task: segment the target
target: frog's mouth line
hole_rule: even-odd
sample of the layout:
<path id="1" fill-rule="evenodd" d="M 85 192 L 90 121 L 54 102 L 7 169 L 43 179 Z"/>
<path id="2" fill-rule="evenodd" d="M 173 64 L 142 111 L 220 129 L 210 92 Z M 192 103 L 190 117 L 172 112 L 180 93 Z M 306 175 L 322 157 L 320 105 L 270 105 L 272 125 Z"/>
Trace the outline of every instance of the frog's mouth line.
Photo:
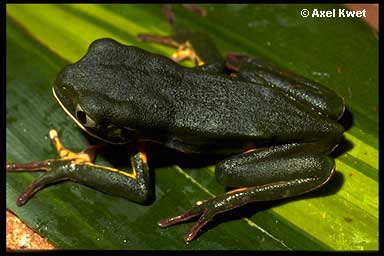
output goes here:
<path id="1" fill-rule="evenodd" d="M 74 116 L 65 106 L 60 100 L 56 93 L 54 89 L 54 87 L 52 87 L 52 91 L 54 96 L 56 100 L 59 104 L 60 106 L 65 112 L 68 116 L 70 116 L 73 121 L 84 131 L 91 136 L 96 138 L 107 143 L 118 144 L 125 144 L 122 142 L 112 142 L 105 139 L 97 135 L 93 132 L 88 129 L 75 118 Z"/>

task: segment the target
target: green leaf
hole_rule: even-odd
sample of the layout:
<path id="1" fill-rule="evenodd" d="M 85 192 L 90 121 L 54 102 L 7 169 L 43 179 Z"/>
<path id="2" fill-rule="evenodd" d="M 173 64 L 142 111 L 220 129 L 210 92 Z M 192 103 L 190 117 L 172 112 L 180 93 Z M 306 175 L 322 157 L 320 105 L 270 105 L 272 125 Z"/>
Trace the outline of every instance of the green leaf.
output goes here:
<path id="1" fill-rule="evenodd" d="M 344 121 L 348 129 L 344 134 L 345 138 L 336 157 L 337 172 L 327 185 L 318 190 L 298 198 L 260 204 L 250 204 L 237 210 L 219 216 L 201 232 L 195 240 L 188 244 L 184 243 L 183 236 L 193 223 L 187 223 L 164 229 L 157 227 L 158 220 L 183 212 L 200 200 L 224 193 L 226 189 L 215 180 L 213 166 L 203 167 L 177 166 L 181 162 L 169 156 L 166 165 L 153 166 L 156 183 L 156 201 L 144 207 L 124 199 L 110 196 L 76 183 L 64 182 L 50 186 L 39 192 L 23 207 L 16 207 L 15 199 L 40 173 L 7 173 L 7 206 L 32 228 L 50 240 L 59 248 L 108 249 L 186 249 L 325 250 L 378 250 L 378 35 L 360 20 L 353 18 L 301 18 L 300 9 L 330 10 L 344 7 L 334 5 L 203 5 L 208 11 L 207 17 L 199 17 L 176 5 L 174 9 L 178 22 L 197 30 L 209 33 L 221 52 L 240 52 L 262 57 L 332 88 L 345 98 L 347 110 Z M 172 50 L 158 45 L 138 42 L 135 37 L 138 33 L 169 34 L 170 30 L 158 5 L 92 5 L 86 4 L 36 5 L 8 4 L 6 39 L 7 46 L 6 125 L 7 162 L 28 162 L 57 157 L 47 135 L 50 128 L 57 129 L 65 145 L 72 150 L 83 150 L 90 141 L 60 109 L 51 94 L 50 86 L 62 67 L 81 58 L 92 41 L 102 37 L 111 37 L 125 44 L 132 44 L 170 57 Z M 105 157 L 100 156 L 97 161 L 109 163 Z"/>

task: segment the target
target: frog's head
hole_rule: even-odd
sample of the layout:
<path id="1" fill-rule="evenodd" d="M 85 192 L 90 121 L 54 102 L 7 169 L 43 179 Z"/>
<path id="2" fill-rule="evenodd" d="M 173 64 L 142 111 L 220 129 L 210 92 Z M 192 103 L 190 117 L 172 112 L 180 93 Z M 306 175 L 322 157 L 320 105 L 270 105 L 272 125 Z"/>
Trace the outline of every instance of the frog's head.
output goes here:
<path id="1" fill-rule="evenodd" d="M 138 54 L 143 54 L 137 48 L 124 46 L 113 40 L 109 39 L 99 39 L 91 44 L 87 53 L 81 60 L 73 64 L 67 66 L 60 72 L 55 81 L 52 89 L 55 97 L 59 104 L 63 109 L 75 122 L 80 127 L 89 134 L 102 140 L 111 143 L 126 143 L 133 139 L 138 133 L 136 128 L 129 125 L 135 124 L 135 120 L 139 119 L 133 99 L 137 97 L 140 92 L 134 86 L 142 81 L 135 74 L 127 64 L 137 62 Z"/>
<path id="2" fill-rule="evenodd" d="M 79 127 L 90 135 L 105 142 L 116 144 L 121 144 L 130 142 L 137 134 L 136 130 L 132 128 L 114 123 L 110 116 L 114 114 L 111 110 L 112 106 L 111 102 L 109 102 L 102 98 L 102 95 L 92 94 L 91 93 L 87 96 L 84 96 L 65 83 L 61 83 L 57 79 L 55 85 L 52 89 L 54 96 L 62 108 L 72 119 Z"/>

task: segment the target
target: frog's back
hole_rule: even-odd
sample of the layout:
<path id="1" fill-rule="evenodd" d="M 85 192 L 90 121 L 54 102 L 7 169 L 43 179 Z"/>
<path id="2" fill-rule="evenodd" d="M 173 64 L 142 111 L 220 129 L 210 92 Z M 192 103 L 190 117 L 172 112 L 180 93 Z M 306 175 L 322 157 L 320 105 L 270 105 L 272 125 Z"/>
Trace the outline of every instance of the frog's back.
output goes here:
<path id="1" fill-rule="evenodd" d="M 174 88 L 168 88 L 169 95 L 172 99 L 174 111 L 172 134 L 182 137 L 185 144 L 195 144 L 200 142 L 206 146 L 224 141 L 230 145 L 230 141 L 239 141 L 243 143 L 252 142 L 257 145 L 278 144 L 297 141 L 311 141 L 315 138 L 321 138 L 335 131 L 343 132 L 340 125 L 327 118 L 306 110 L 304 106 L 285 96 L 275 89 L 263 85 L 238 81 L 221 75 L 207 74 L 197 71 L 186 71 L 180 87 Z"/>

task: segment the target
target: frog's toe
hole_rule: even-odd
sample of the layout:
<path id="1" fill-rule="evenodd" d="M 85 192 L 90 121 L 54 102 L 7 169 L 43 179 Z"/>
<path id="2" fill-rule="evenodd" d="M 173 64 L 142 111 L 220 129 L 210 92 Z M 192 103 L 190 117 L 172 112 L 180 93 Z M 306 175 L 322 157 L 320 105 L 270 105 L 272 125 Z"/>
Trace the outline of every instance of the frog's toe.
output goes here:
<path id="1" fill-rule="evenodd" d="M 198 202 L 196 206 L 184 213 L 176 216 L 159 221 L 158 224 L 161 227 L 166 227 L 186 221 L 192 218 L 200 215 L 199 219 L 193 227 L 188 231 L 184 237 L 184 241 L 188 242 L 194 239 L 203 226 L 207 224 L 212 218 L 216 213 L 214 206 L 214 199 L 210 200 L 204 201 L 203 202 Z"/>
<path id="2" fill-rule="evenodd" d="M 186 221 L 194 217 L 202 214 L 205 208 L 200 206 L 202 205 L 198 205 L 196 206 L 184 213 L 176 216 L 161 220 L 158 223 L 159 226 L 163 228 Z"/>

